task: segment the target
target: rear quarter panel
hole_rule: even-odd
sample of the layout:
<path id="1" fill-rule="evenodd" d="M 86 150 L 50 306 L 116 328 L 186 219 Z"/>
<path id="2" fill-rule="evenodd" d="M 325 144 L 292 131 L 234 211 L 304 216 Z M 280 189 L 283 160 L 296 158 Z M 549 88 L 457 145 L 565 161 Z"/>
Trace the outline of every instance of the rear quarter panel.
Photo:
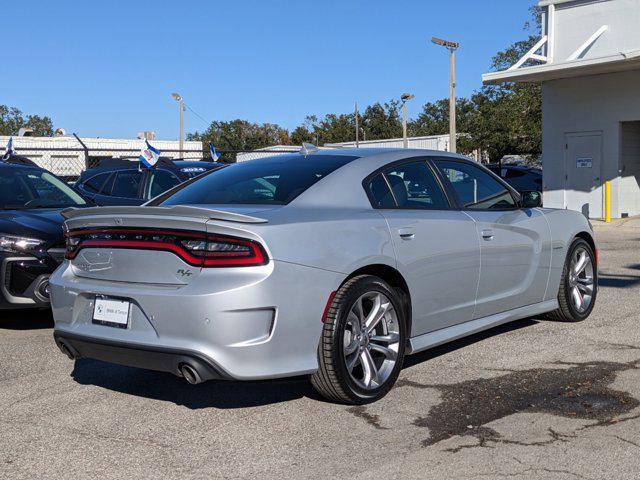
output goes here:
<path id="1" fill-rule="evenodd" d="M 236 228 L 252 232 L 266 247 L 270 257 L 276 260 L 347 274 L 367 265 L 380 264 L 396 267 L 394 248 L 386 221 L 379 213 L 372 209 L 317 208 L 288 207 L 268 212 L 261 216 L 268 218 L 268 223 L 243 226 L 236 224 Z M 209 221 L 207 230 L 231 234 L 229 222 Z M 235 235 L 242 235 L 239 230 Z"/>
<path id="2" fill-rule="evenodd" d="M 594 235 L 588 221 L 582 213 L 572 210 L 554 209 L 544 208 L 542 210 L 548 222 L 552 239 L 552 256 L 550 276 L 546 293 L 545 300 L 553 299 L 557 297 L 561 277 L 569 247 L 575 238 L 582 233 L 587 233 L 595 241 Z"/>

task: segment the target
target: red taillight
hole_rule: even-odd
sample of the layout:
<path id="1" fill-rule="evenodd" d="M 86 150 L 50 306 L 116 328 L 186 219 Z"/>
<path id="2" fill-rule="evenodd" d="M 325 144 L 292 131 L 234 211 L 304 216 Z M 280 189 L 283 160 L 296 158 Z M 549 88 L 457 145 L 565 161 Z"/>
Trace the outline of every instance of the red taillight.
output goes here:
<path id="1" fill-rule="evenodd" d="M 74 259 L 80 250 L 88 248 L 114 248 L 167 251 L 173 253 L 191 266 L 210 267 L 257 266 L 268 264 L 268 258 L 261 244 L 253 240 L 223 235 L 210 235 L 199 232 L 143 229 L 106 229 L 77 230 L 69 232 L 65 235 L 67 247 L 65 258 Z"/>

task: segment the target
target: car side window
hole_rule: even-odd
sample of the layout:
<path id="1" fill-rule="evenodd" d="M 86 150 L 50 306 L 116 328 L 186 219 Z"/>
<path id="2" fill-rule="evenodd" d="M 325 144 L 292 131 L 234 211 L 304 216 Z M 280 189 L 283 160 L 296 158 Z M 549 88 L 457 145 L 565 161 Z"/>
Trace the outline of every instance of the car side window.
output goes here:
<path id="1" fill-rule="evenodd" d="M 468 163 L 444 160 L 436 160 L 437 167 L 456 193 L 463 207 L 468 209 L 477 210 L 508 209 L 517 208 L 517 204 L 511 193 L 507 188 L 488 173 L 480 168 Z"/>
<path id="2" fill-rule="evenodd" d="M 502 175 L 503 178 L 516 178 L 521 177 L 525 175 L 525 172 L 519 170 L 513 169 L 504 169 L 506 170 L 505 175 Z"/>
<path id="3" fill-rule="evenodd" d="M 118 171 L 115 179 L 111 195 L 116 197 L 127 198 L 137 198 L 141 179 L 142 177 L 142 172 L 131 170 Z"/>
<path id="4" fill-rule="evenodd" d="M 393 195 L 386 181 L 381 173 L 372 178 L 367 186 L 374 208 L 390 209 L 396 206 Z"/>
<path id="5" fill-rule="evenodd" d="M 416 209 L 448 209 L 449 205 L 448 200 L 427 164 L 423 161 L 416 161 L 402 164 L 387 168 L 383 173 L 390 188 L 397 207 L 397 208 Z"/>
<path id="6" fill-rule="evenodd" d="M 89 178 L 85 183 L 84 181 L 83 187 L 88 191 L 94 193 L 98 193 L 101 189 L 110 173 L 101 173 Z"/>
<path id="7" fill-rule="evenodd" d="M 180 179 L 177 176 L 170 172 L 165 170 L 155 170 L 151 174 L 147 191 L 147 199 L 153 198 L 181 183 Z"/>

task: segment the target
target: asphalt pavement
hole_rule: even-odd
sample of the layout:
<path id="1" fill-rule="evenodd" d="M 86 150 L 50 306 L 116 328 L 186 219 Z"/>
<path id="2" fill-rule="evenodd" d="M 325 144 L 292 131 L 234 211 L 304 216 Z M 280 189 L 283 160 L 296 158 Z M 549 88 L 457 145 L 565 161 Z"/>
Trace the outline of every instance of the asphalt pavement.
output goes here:
<path id="1" fill-rule="evenodd" d="M 528 318 L 409 358 L 397 385 L 382 401 L 361 408 L 328 403 L 317 396 L 305 378 L 260 382 L 211 382 L 193 387 L 175 376 L 85 360 L 72 363 L 57 350 L 52 339 L 52 319 L 47 312 L 0 312 L 0 478 L 4 479 L 243 478 L 407 478 L 638 479 L 640 475 L 640 225 L 596 226 L 600 253 L 600 290 L 594 314 L 584 323 L 573 324 Z"/>

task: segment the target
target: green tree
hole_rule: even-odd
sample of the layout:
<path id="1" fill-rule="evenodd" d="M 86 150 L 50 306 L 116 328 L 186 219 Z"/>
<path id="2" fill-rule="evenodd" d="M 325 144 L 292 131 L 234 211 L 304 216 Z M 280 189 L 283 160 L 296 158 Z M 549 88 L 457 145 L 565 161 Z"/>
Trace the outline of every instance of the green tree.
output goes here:
<path id="1" fill-rule="evenodd" d="M 542 140 L 542 111 L 541 88 L 540 84 L 518 83 L 504 83 L 496 85 L 486 85 L 472 96 L 475 111 L 466 131 L 470 136 L 468 144 L 487 152 L 491 162 L 498 162 L 504 155 L 511 154 L 537 156 L 541 154 Z M 537 36 L 531 36 L 528 40 L 517 42 L 495 56 L 492 62 L 492 70 L 503 70 L 512 65 L 528 51 L 537 40 Z"/>
<path id="2" fill-rule="evenodd" d="M 336 143 L 350 141 L 354 139 L 355 135 L 355 118 L 354 114 L 328 114 L 320 118 L 315 115 L 310 115 L 306 117 L 302 125 L 298 126 L 292 133 L 291 137 L 292 143 L 298 145 L 305 142 L 321 145 L 328 143 Z"/>
<path id="3" fill-rule="evenodd" d="M 367 107 L 361 117 L 361 122 L 363 134 L 362 138 L 368 140 L 372 140 L 394 138 L 402 137 L 402 123 L 400 117 L 400 103 L 396 100 L 392 100 L 383 104 L 376 103 Z"/>
<path id="4" fill-rule="evenodd" d="M 35 135 L 40 136 L 52 136 L 54 132 L 52 119 L 47 116 L 31 115 L 24 116 L 22 112 L 17 108 L 4 105 L 0 105 L 0 135 L 17 135 L 20 128 L 29 128 L 33 129 Z"/>
<path id="5" fill-rule="evenodd" d="M 419 136 L 440 135 L 449 133 L 449 98 L 427 103 L 423 107 L 422 112 L 414 119 L 408 122 L 408 132 L 410 136 Z M 457 130 L 464 133 L 468 131 L 475 112 L 475 105 L 471 100 L 464 98 L 458 98 L 456 102 L 456 116 Z"/>
<path id="6" fill-rule="evenodd" d="M 203 132 L 196 132 L 187 134 L 187 140 L 197 140 L 203 142 L 203 151 L 208 155 L 210 143 L 214 145 L 217 150 L 223 152 L 223 159 L 227 161 L 235 161 L 234 151 L 254 150 L 277 144 L 290 144 L 290 139 L 287 130 L 275 124 L 266 123 L 261 125 L 244 120 L 238 119 L 230 121 L 215 121 Z"/>

